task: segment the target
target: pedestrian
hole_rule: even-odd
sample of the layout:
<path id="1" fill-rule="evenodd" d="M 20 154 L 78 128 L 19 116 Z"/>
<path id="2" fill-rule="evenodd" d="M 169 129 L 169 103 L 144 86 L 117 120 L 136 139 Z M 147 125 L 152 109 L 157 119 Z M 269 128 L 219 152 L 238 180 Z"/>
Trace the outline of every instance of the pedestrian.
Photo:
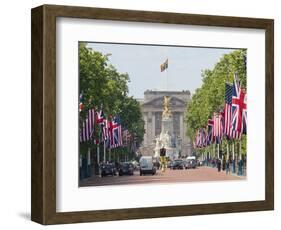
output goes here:
<path id="1" fill-rule="evenodd" d="M 232 173 L 235 174 L 236 172 L 236 161 L 235 157 L 232 161 Z"/>
<path id="2" fill-rule="evenodd" d="M 238 163 L 238 175 L 243 175 L 243 161 L 241 158 Z"/>
<path id="3" fill-rule="evenodd" d="M 223 157 L 222 170 L 225 171 L 226 167 L 226 161 L 224 155 Z"/>
<path id="4" fill-rule="evenodd" d="M 226 174 L 230 174 L 230 164 L 229 159 L 227 159 L 226 164 Z"/>
<path id="5" fill-rule="evenodd" d="M 219 158 L 217 160 L 217 164 L 218 172 L 222 171 L 221 170 L 221 162 Z"/>

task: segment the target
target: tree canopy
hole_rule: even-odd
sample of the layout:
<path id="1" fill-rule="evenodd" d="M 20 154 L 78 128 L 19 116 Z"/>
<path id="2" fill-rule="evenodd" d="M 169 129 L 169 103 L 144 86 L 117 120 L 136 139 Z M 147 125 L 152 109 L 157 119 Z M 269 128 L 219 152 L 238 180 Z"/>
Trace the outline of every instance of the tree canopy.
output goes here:
<path id="1" fill-rule="evenodd" d="M 143 123 L 139 102 L 135 99 L 128 96 L 128 84 L 130 80 L 128 73 L 119 73 L 115 67 L 109 62 L 109 58 L 110 54 L 103 55 L 102 53 L 89 49 L 86 43 L 79 43 L 79 91 L 83 96 L 84 109 L 80 114 L 80 119 L 83 120 L 86 116 L 86 111 L 93 107 L 100 109 L 102 109 L 107 117 L 118 115 L 121 121 L 122 127 L 128 128 L 129 132 L 138 138 L 138 141 L 141 142 L 144 134 L 144 121 Z"/>
<path id="2" fill-rule="evenodd" d="M 237 50 L 227 54 L 223 55 L 221 59 L 216 63 L 213 69 L 209 69 L 203 70 L 201 74 L 202 78 L 202 86 L 196 90 L 192 97 L 191 102 L 187 106 L 186 121 L 187 127 L 187 131 L 188 135 L 194 138 L 197 129 L 207 126 L 207 121 L 213 114 L 213 112 L 217 112 L 222 109 L 223 109 L 225 96 L 225 83 L 228 82 L 233 83 L 234 73 L 237 73 L 242 88 L 247 89 L 246 66 L 246 50 Z"/>

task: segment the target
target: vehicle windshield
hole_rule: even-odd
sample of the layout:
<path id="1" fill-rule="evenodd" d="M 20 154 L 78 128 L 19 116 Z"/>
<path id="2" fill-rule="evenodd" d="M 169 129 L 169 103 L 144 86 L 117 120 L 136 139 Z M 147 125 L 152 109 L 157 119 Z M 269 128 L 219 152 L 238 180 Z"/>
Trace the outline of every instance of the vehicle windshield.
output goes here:
<path id="1" fill-rule="evenodd" d="M 124 163 L 123 162 L 122 167 L 126 168 L 130 167 L 130 163 Z"/>
<path id="2" fill-rule="evenodd" d="M 182 160 L 175 160 L 176 163 L 178 163 L 182 162 Z"/>

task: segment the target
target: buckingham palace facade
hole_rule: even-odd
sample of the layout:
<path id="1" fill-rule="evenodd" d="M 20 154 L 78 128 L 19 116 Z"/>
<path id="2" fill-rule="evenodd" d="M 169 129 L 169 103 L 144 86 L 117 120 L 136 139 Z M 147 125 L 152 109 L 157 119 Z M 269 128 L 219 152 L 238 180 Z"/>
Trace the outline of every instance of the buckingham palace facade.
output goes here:
<path id="1" fill-rule="evenodd" d="M 190 100 L 190 91 L 162 91 L 148 90 L 144 92 L 144 98 L 139 100 L 140 102 L 143 119 L 145 123 L 145 132 L 143 141 L 139 149 L 140 155 L 154 155 L 155 142 L 155 138 L 160 135 L 162 123 L 163 101 L 164 96 L 167 96 L 171 98 L 170 102 L 170 106 L 172 114 L 173 120 L 173 129 L 174 133 L 181 141 L 181 155 L 186 156 L 191 155 L 192 149 L 192 144 L 191 140 L 187 135 L 187 130 L 185 121 L 184 121 L 187 110 L 187 104 Z"/>

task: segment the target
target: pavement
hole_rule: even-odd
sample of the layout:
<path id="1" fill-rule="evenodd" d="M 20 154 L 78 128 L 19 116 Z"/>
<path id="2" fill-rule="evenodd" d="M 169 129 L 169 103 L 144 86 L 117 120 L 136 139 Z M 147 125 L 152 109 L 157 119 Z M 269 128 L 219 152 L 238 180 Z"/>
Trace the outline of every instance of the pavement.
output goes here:
<path id="1" fill-rule="evenodd" d="M 79 182 L 79 187 L 92 186 L 119 185 L 139 184 L 162 183 L 192 182 L 209 181 L 237 180 L 241 180 L 246 179 L 246 177 L 234 175 L 232 174 L 228 174 L 224 171 L 218 172 L 216 168 L 212 168 L 203 166 L 204 167 L 199 167 L 195 169 L 172 170 L 168 169 L 164 172 L 158 170 L 154 176 L 149 174 L 140 176 L 139 171 L 134 171 L 134 175 L 130 176 L 126 175 L 120 176 L 108 176 L 104 177 L 94 176 L 83 180 Z"/>

